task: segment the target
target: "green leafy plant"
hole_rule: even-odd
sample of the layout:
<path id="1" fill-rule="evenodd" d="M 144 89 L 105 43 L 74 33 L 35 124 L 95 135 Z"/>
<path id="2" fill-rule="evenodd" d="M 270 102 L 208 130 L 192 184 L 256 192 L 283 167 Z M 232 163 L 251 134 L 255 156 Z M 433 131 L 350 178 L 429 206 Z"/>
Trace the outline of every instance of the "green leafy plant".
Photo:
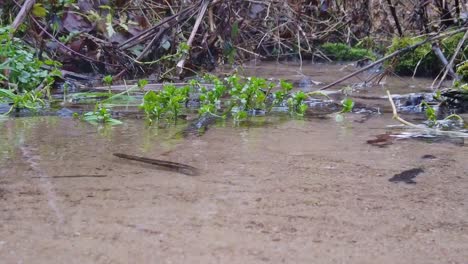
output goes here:
<path id="1" fill-rule="evenodd" d="M 140 108 L 144 111 L 147 118 L 150 122 L 162 120 L 160 119 L 165 118 L 172 120 L 176 122 L 178 117 L 182 110 L 183 104 L 188 100 L 189 92 L 189 87 L 178 88 L 172 84 L 166 84 L 161 91 L 149 91 L 144 95 L 142 105 L 141 103 Z"/>
<path id="2" fill-rule="evenodd" d="M 230 88 L 229 92 L 230 98 L 229 103 L 233 113 L 236 120 L 244 119 L 247 115 L 248 112 L 256 110 L 262 110 L 266 109 L 265 101 L 266 101 L 268 92 L 273 86 L 273 84 L 267 82 L 265 79 L 256 77 L 250 77 L 246 79 L 243 79 L 236 75 L 233 75 L 226 79 L 228 84 Z"/>
<path id="3" fill-rule="evenodd" d="M 43 95 L 41 92 L 33 90 L 33 91 L 24 92 L 23 94 L 17 94 L 10 90 L 6 89 L 0 89 L 0 102 L 8 103 L 12 104 L 8 112 L 2 114 L 6 115 L 10 113 L 14 110 L 27 109 L 33 111 L 38 111 L 36 110 L 45 105 L 45 102 L 41 99 Z"/>
<path id="4" fill-rule="evenodd" d="M 160 93 L 154 91 L 150 91 L 145 94 L 143 98 L 143 102 L 140 106 L 140 110 L 141 109 L 145 112 L 146 116 L 149 121 L 158 120 L 160 120 L 162 115 L 164 111 L 164 105 L 162 97 Z"/>
<path id="5" fill-rule="evenodd" d="M 342 122 L 344 119 L 344 114 L 347 113 L 352 112 L 355 102 L 350 98 L 347 97 L 341 101 L 342 108 L 340 112 L 336 113 L 335 120 L 338 122 Z"/>
<path id="6" fill-rule="evenodd" d="M 110 95 L 111 91 L 111 87 L 113 83 L 113 77 L 111 75 L 107 75 L 105 76 L 104 76 L 102 80 L 103 84 L 107 85 L 108 87 L 108 92 Z"/>
<path id="7" fill-rule="evenodd" d="M 432 123 L 435 123 L 437 120 L 437 116 L 435 111 L 427 102 L 423 101 L 421 104 L 421 106 L 423 106 L 425 110 L 425 114 L 428 121 Z"/>
<path id="8" fill-rule="evenodd" d="M 293 89 L 293 87 L 292 83 L 284 81 L 285 80 L 280 80 L 280 90 L 274 93 L 274 100 L 272 106 L 280 104 L 284 102 L 292 89 Z"/>
<path id="9" fill-rule="evenodd" d="M 303 116 L 306 111 L 308 107 L 305 103 L 305 100 L 309 97 L 302 91 L 298 91 L 300 92 L 293 93 L 292 95 L 287 101 L 289 107 L 289 111 L 296 114 L 300 116 Z"/>
<path id="10" fill-rule="evenodd" d="M 202 115 L 208 113 L 215 115 L 217 114 L 217 111 L 221 109 L 221 99 L 226 93 L 227 89 L 224 83 L 218 78 L 212 75 L 205 75 L 204 78 L 207 81 L 213 83 L 213 88 L 209 90 L 206 86 L 202 86 L 199 84 L 196 85 L 199 87 L 200 97 L 200 103 L 199 114 Z"/>
<path id="11" fill-rule="evenodd" d="M 140 90 L 142 90 L 148 85 L 149 81 L 145 79 L 140 79 L 139 81 L 138 79 L 137 86 Z"/>
<path id="12" fill-rule="evenodd" d="M 109 109 L 106 108 L 99 104 L 96 104 L 95 108 L 93 112 L 88 112 L 84 114 L 82 119 L 92 124 L 106 124 L 115 125 L 122 124 L 122 122 L 116 119 L 112 118 L 112 116 Z"/>
<path id="13" fill-rule="evenodd" d="M 9 72 L 8 76 L 2 76 L 1 78 L 12 84 L 16 84 L 18 88 L 18 92 L 30 91 L 38 87 L 43 82 L 45 78 L 49 76 L 49 72 L 41 67 L 45 64 L 34 56 L 34 52 L 27 47 L 19 40 L 15 38 L 10 38 L 10 27 L 0 27 L 0 63 L 2 64 L 2 68 L 6 68 Z"/>
<path id="14" fill-rule="evenodd" d="M 445 126 L 444 122 L 439 121 L 437 117 L 437 114 L 434 108 L 430 106 L 427 102 L 423 101 L 420 106 L 424 108 L 425 115 L 427 119 L 427 124 L 429 127 L 440 126 L 438 127 L 443 127 Z M 443 119 L 445 120 L 443 121 L 450 120 L 457 120 L 463 123 L 463 118 L 456 114 L 452 114 Z"/>
<path id="15" fill-rule="evenodd" d="M 347 113 L 351 112 L 354 107 L 354 102 L 353 100 L 349 98 L 345 98 L 345 99 L 341 101 L 342 107 L 342 111 L 341 109 L 340 113 Z"/>
<path id="16" fill-rule="evenodd" d="M 62 66 L 60 63 L 52 60 L 41 61 L 34 56 L 34 52 L 22 42 L 18 39 L 10 37 L 10 27 L 0 27 L 0 70 L 5 70 L 6 74 L 0 74 L 0 88 L 4 87 L 0 93 L 0 101 L 8 102 L 12 105 L 8 113 L 15 109 L 26 109 L 34 111 L 46 104 L 43 99 L 45 92 L 50 99 L 50 89 L 57 77 L 61 77 L 61 72 L 57 69 Z M 40 12 L 41 5 L 38 9 Z M 42 88 L 39 90 L 36 88 Z"/>
<path id="17" fill-rule="evenodd" d="M 271 92 L 276 85 L 263 78 L 255 77 L 243 78 L 235 74 L 225 78 L 224 82 L 214 76 L 210 75 L 205 76 L 205 81 L 212 83 L 214 88 L 208 89 L 202 86 L 200 89 L 200 100 L 201 106 L 199 110 L 199 115 L 209 113 L 223 117 L 229 112 L 236 121 L 246 119 L 251 114 L 257 111 L 270 112 L 274 106 L 285 106 L 289 107 L 291 113 L 295 113 L 299 115 L 303 115 L 307 108 L 305 101 L 309 96 L 301 91 L 291 95 L 291 91 L 293 87 L 292 83 L 281 80 L 279 83 L 279 90 L 275 92 Z M 217 113 L 221 108 L 221 98 L 226 98 L 225 103 L 225 111 L 221 113 Z"/>

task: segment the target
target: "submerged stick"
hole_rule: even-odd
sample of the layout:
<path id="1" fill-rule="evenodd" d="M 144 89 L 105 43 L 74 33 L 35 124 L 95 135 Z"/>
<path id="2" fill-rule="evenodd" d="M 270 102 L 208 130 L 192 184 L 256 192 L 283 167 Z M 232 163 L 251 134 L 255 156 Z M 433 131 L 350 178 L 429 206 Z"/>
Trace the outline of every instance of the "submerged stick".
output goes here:
<path id="1" fill-rule="evenodd" d="M 415 44 L 402 49 L 396 51 L 382 58 L 367 66 L 362 68 L 331 83 L 319 89 L 320 90 L 325 90 L 340 83 L 361 73 L 379 64 L 400 54 L 407 52 L 425 44 L 432 41 L 449 36 L 453 35 L 460 32 L 467 30 L 467 28 L 465 27 L 454 31 L 444 34 L 437 35 Z"/>
<path id="2" fill-rule="evenodd" d="M 183 174 L 192 176 L 196 176 L 199 174 L 199 170 L 196 168 L 189 165 L 168 161 L 148 158 L 135 156 L 121 153 L 114 153 L 113 155 L 117 157 L 129 160 L 137 161 L 162 167 L 170 170 L 178 172 Z"/>

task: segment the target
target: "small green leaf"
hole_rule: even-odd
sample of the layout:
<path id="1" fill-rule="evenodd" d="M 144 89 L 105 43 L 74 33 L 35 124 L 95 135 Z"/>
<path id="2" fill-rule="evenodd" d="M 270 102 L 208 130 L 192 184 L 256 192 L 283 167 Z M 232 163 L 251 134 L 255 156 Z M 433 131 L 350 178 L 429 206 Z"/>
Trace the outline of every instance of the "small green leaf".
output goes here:
<path id="1" fill-rule="evenodd" d="M 237 21 L 232 25 L 231 32 L 231 39 L 234 39 L 232 40 L 236 39 L 239 33 L 239 25 Z"/>
<path id="2" fill-rule="evenodd" d="M 47 11 L 43 6 L 41 3 L 37 3 L 33 5 L 32 12 L 34 16 L 42 18 L 46 16 L 47 15 Z"/>
<path id="3" fill-rule="evenodd" d="M 144 79 L 142 79 L 138 81 L 137 84 L 138 88 L 142 89 L 149 83 L 148 80 Z"/>
<path id="4" fill-rule="evenodd" d="M 113 77 L 110 75 L 106 75 L 108 76 L 105 76 L 102 80 L 104 84 L 108 85 L 112 85 L 113 81 Z"/>
<path id="5" fill-rule="evenodd" d="M 342 103 L 342 109 L 340 113 L 347 113 L 351 112 L 354 106 L 354 103 L 352 99 L 348 98 L 344 99 L 341 103 Z"/>

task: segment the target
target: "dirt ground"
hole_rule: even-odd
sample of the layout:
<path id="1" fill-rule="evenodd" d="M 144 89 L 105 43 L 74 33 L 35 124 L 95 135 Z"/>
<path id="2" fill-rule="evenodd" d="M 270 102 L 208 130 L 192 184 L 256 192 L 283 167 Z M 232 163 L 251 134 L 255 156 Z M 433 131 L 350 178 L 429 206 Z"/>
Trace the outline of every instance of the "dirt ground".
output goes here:
<path id="1" fill-rule="evenodd" d="M 229 124 L 210 129 L 204 136 L 184 139 L 177 136 L 177 129 L 163 130 L 145 128 L 143 121 L 128 121 L 122 126 L 96 132 L 96 127 L 74 120 L 49 117 L 16 119 L 2 122 L 0 129 L 0 263 L 393 263 L 468 263 L 468 150 L 463 141 L 394 140 L 384 147 L 368 145 L 366 141 L 390 130 L 385 125 L 396 124 L 386 115 L 374 117 L 363 123 L 356 123 L 360 115 L 350 115 L 344 123 L 337 123 L 332 119 L 291 120 L 261 119 L 246 126 L 234 128 Z M 114 151 L 180 162 L 198 167 L 201 171 L 199 176 L 189 176 L 119 159 L 113 156 Z M 391 178 L 405 171 L 419 168 L 423 171 L 412 179 L 415 183 L 389 182 Z"/>

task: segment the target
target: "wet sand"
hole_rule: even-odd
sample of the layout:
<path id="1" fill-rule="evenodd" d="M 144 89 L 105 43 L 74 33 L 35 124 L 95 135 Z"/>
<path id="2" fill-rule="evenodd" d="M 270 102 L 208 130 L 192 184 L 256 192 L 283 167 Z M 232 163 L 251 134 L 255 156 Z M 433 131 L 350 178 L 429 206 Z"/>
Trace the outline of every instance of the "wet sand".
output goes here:
<path id="1" fill-rule="evenodd" d="M 183 127 L 162 130 L 147 128 L 142 120 L 127 120 L 124 125 L 101 130 L 76 120 L 53 117 L 18 118 L 0 122 L 0 263 L 414 263 L 465 263 L 468 259 L 468 150 L 463 140 L 434 142 L 411 139 L 397 139 L 384 146 L 373 146 L 365 142 L 378 135 L 394 131 L 385 126 L 395 123 L 388 114 L 374 116 L 363 123 L 353 122 L 361 119 L 360 115 L 349 115 L 344 123 L 336 123 L 334 118 L 301 120 L 270 118 L 258 118 L 250 126 L 232 127 L 230 122 L 210 129 L 201 137 L 180 138 L 178 133 Z M 172 161 L 197 167 L 201 171 L 199 176 L 189 176 L 121 159 L 112 155 L 116 152 Z M 411 169 L 421 169 L 411 183 L 388 181 L 393 177 Z"/>

